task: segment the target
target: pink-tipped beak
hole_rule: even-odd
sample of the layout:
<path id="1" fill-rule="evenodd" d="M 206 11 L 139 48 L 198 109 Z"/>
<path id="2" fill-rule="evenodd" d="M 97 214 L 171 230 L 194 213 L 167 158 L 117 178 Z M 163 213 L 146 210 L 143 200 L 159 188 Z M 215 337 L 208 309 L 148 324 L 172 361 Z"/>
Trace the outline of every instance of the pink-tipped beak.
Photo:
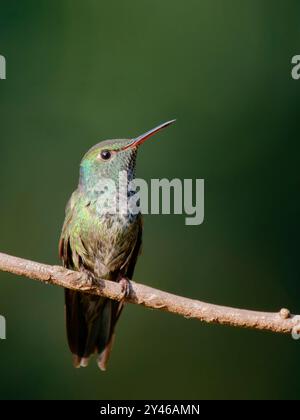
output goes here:
<path id="1" fill-rule="evenodd" d="M 121 149 L 123 150 L 127 150 L 127 149 L 140 146 L 142 144 L 148 139 L 163 129 L 174 123 L 177 120 L 173 120 L 166 122 L 147 132 L 134 139 L 127 145 L 123 148 Z"/>

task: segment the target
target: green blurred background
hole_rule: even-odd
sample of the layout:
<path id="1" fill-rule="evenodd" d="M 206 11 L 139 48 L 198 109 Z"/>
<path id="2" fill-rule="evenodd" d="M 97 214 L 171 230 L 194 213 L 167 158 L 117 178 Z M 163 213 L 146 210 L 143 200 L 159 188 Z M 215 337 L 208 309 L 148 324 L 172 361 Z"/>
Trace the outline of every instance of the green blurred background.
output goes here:
<path id="1" fill-rule="evenodd" d="M 144 249 L 136 270 L 135 280 L 179 294 L 225 305 L 272 311 L 285 307 L 300 314 L 299 247 L 299 145 L 298 136 L 300 83 L 291 79 L 291 57 L 300 53 L 300 1 L 254 0 L 116 0 L 108 2 L 93 0 L 26 0 L 22 1 L 0 0 L 0 53 L 7 58 L 7 81 L 0 81 L 0 142 L 1 162 L 0 251 L 52 264 L 58 264 L 57 245 L 67 200 L 77 184 L 80 159 L 88 148 L 102 139 L 134 136 L 170 118 L 177 118 L 177 124 L 140 149 L 137 176 L 147 178 L 204 178 L 206 183 L 205 223 L 199 227 L 184 226 L 184 216 L 147 216 L 145 222 Z M 74 370 L 65 337 L 63 290 L 0 273 L 0 313 L 7 318 L 7 341 L 0 341 L 0 398 L 34 399 L 161 399 L 243 399 L 298 399 L 300 395 L 300 344 L 290 337 L 209 325 L 136 306 L 126 307 L 117 329 L 117 337 L 108 372 L 100 373 L 93 360 L 88 369 Z"/>

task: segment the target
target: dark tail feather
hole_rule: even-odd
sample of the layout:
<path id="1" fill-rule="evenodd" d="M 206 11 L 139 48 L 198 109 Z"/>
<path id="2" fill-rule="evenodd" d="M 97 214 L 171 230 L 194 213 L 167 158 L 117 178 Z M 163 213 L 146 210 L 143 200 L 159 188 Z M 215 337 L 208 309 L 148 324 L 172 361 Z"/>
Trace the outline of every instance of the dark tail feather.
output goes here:
<path id="1" fill-rule="evenodd" d="M 70 349 L 73 355 L 74 367 L 87 367 L 89 358 L 95 352 L 99 353 L 98 361 L 98 365 L 101 370 L 105 370 L 108 359 L 112 348 L 114 331 L 116 323 L 120 315 L 122 308 L 122 304 L 108 299 L 69 290 L 65 289 L 66 314 L 67 336 Z"/>

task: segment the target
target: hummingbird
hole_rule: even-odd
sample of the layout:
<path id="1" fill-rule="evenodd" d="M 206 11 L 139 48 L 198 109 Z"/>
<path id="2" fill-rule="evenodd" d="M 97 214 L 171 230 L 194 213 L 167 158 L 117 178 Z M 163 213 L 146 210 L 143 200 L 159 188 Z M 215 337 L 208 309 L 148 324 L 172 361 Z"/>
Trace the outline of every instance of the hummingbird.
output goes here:
<path id="1" fill-rule="evenodd" d="M 138 148 L 148 139 L 176 121 L 172 120 L 160 125 L 153 129 L 133 139 L 122 139 L 106 140 L 97 144 L 86 153 L 81 162 L 78 188 L 73 193 L 67 205 L 65 213 L 65 219 L 59 243 L 59 255 L 64 266 L 69 269 L 86 273 L 92 282 L 100 278 L 121 283 L 124 294 L 124 298 L 119 302 L 106 298 L 66 289 L 65 295 L 66 328 L 69 347 L 73 357 L 73 363 L 76 368 L 88 366 L 89 360 L 93 354 L 97 353 L 97 365 L 102 371 L 106 370 L 107 363 L 111 352 L 115 333 L 115 327 L 123 309 L 129 285 L 134 273 L 136 262 L 141 250 L 143 225 L 141 213 L 133 214 L 104 211 L 101 185 L 104 180 L 110 179 L 117 185 L 120 172 L 125 170 L 127 177 L 127 188 L 125 192 L 129 198 L 132 193 L 129 187 L 129 183 L 134 180 L 137 154 Z M 119 202 L 121 193 L 119 188 L 107 191 L 107 195 L 114 195 L 113 199 Z"/>

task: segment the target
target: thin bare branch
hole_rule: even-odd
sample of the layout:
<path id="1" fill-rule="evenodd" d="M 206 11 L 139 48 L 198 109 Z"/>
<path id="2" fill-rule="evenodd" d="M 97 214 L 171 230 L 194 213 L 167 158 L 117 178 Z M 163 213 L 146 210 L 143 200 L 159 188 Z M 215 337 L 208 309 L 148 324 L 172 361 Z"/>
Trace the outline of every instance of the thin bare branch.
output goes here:
<path id="1" fill-rule="evenodd" d="M 131 282 L 130 293 L 126 300 L 129 303 L 141 305 L 152 309 L 156 309 L 180 315 L 186 318 L 193 318 L 208 323 L 220 324 L 229 326 L 271 331 L 277 333 L 290 333 L 295 335 L 300 332 L 300 316 L 291 315 L 287 309 L 283 309 L 275 313 L 271 313 L 252 311 L 215 305 L 175 295 L 134 282 Z M 0 271 L 8 272 L 17 275 L 22 276 L 48 284 L 57 285 L 66 288 L 92 294 L 106 297 L 118 301 L 123 298 L 122 287 L 117 283 L 105 280 L 99 279 L 96 284 L 91 282 L 84 273 L 77 272 L 68 270 L 60 266 L 52 266 L 31 261 L 0 253 Z"/>

